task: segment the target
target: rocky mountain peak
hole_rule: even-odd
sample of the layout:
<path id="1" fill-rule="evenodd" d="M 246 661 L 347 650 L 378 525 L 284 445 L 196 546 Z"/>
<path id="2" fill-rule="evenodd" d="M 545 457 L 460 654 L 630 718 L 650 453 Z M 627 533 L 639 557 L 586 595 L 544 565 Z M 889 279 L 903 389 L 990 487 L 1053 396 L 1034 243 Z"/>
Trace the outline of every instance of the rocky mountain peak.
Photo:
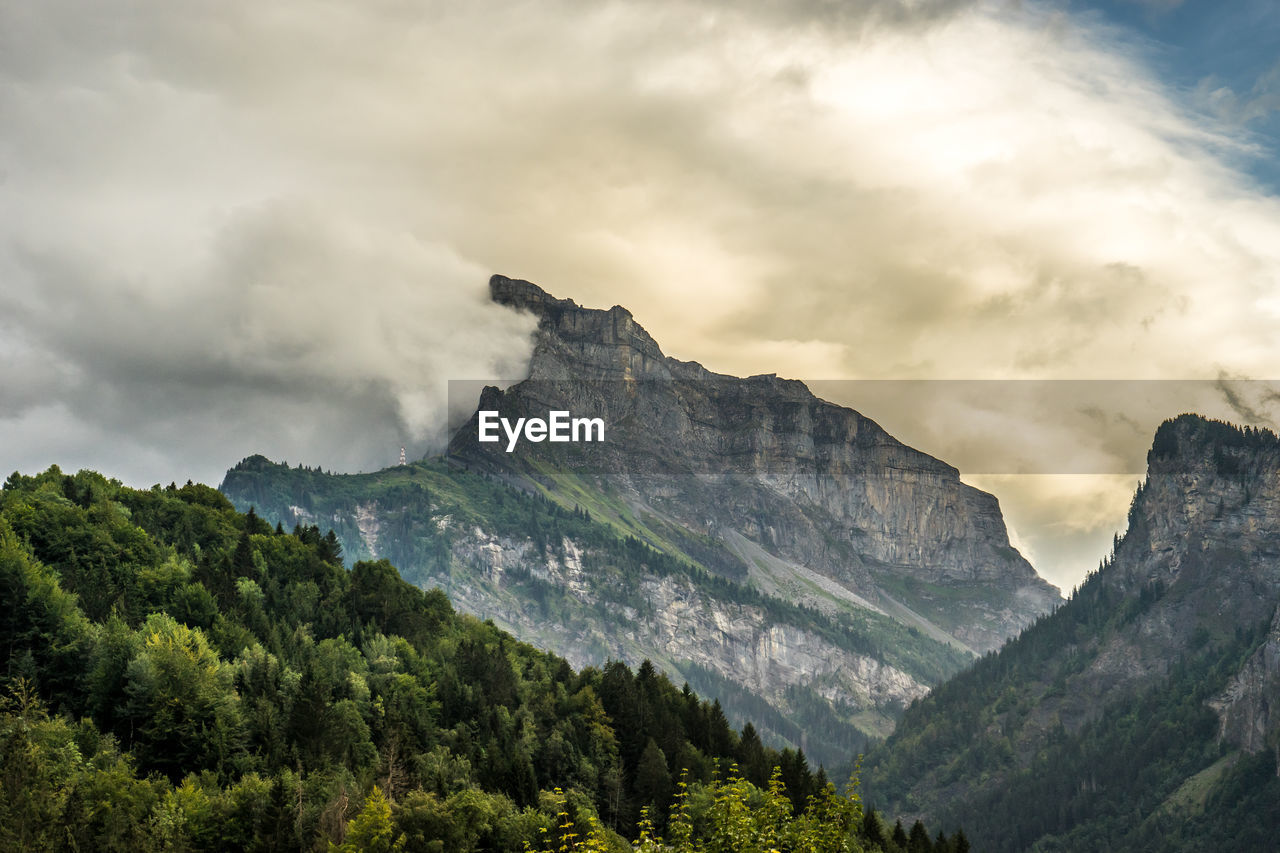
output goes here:
<path id="1" fill-rule="evenodd" d="M 1144 590 L 1158 590 L 1155 608 L 1166 616 L 1152 622 L 1145 654 L 1162 659 L 1185 644 L 1206 613 L 1230 614 L 1231 621 L 1244 626 L 1270 620 L 1280 596 L 1280 531 L 1273 521 L 1280 516 L 1280 440 L 1269 430 L 1238 426 L 1188 413 L 1164 422 L 1156 432 L 1148 458 L 1148 475 L 1135 494 L 1125 535 L 1119 542 L 1111 565 L 1101 579 L 1131 594 Z"/>
<path id="2" fill-rule="evenodd" d="M 539 318 L 539 330 L 530 369 L 530 379 L 591 380 L 670 379 L 668 360 L 656 342 L 625 307 L 617 306 L 607 310 L 591 309 L 579 306 L 572 300 L 553 297 L 537 285 L 526 281 L 495 275 L 490 279 L 490 291 L 494 302 L 534 314 Z"/>
<path id="3" fill-rule="evenodd" d="M 1255 534 L 1269 511 L 1280 510 L 1280 486 L 1280 439 L 1270 430 L 1238 426 L 1192 414 L 1184 414 L 1164 422 L 1157 430 L 1148 457 L 1148 476 L 1135 495 L 1125 539 L 1131 549 L 1139 548 L 1154 552 L 1176 548 L 1189 531 L 1200 531 L 1206 540 L 1227 544 L 1233 536 Z M 1132 560 L 1143 565 L 1149 560 Z"/>
<path id="4" fill-rule="evenodd" d="M 803 383 L 767 374 L 741 378 L 714 373 L 698 364 L 669 357 L 625 308 L 591 309 L 552 296 L 532 283 L 496 276 L 489 283 L 495 301 L 540 317 L 529 380 L 502 391 L 486 390 L 484 406 L 511 416 L 544 416 L 550 408 L 605 419 L 609 441 L 596 447 L 530 445 L 523 456 L 478 443 L 475 418 L 456 433 L 449 452 L 457 459 L 508 478 L 546 479 L 548 469 L 564 467 L 628 502 L 630 514 L 673 532 L 661 536 L 710 569 L 773 590 L 786 586 L 810 606 L 822 606 L 824 595 L 811 591 L 828 583 L 835 597 L 899 615 L 940 639 L 955 640 L 976 651 L 992 649 L 1060 600 L 1011 544 L 995 497 L 961 483 L 955 467 L 901 443 L 859 412 L 816 398 Z"/>
<path id="5" fill-rule="evenodd" d="M 578 307 L 572 299 L 559 299 L 550 295 L 539 286 L 531 282 L 495 274 L 491 278 L 489 284 L 491 299 L 496 303 L 531 312 L 543 317 L 551 309 L 577 309 Z"/>

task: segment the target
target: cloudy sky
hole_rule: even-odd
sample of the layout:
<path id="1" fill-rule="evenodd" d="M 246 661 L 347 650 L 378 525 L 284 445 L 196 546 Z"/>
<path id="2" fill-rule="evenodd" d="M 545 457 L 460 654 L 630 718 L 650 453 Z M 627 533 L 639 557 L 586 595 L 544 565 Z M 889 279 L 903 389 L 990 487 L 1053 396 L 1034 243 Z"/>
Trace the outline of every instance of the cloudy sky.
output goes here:
<path id="1" fill-rule="evenodd" d="M 530 323 L 485 301 L 490 272 L 528 278 L 588 306 L 627 305 L 671 354 L 728 373 L 774 372 L 812 381 L 1000 495 L 1019 543 L 1045 575 L 1068 588 L 1096 563 L 1122 517 L 1156 423 L 1186 408 L 1271 424 L 1268 387 L 1231 382 L 1280 376 L 1280 157 L 1280 17 L 1271 1 L 978 2 L 967 0 L 539 0 L 317 2 L 238 0 L 0 0 L 0 468 L 93 467 L 138 485 L 192 478 L 217 483 L 225 469 L 251 452 L 337 470 L 370 470 L 430 450 L 442 431 L 447 379 L 518 376 L 528 356 Z"/>

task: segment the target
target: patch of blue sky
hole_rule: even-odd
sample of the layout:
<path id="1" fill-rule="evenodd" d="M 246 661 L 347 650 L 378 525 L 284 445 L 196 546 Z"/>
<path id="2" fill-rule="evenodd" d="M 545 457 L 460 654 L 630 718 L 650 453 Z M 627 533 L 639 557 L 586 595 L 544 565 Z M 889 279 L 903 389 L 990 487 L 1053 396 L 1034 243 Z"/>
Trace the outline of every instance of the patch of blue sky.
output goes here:
<path id="1" fill-rule="evenodd" d="M 1257 180 L 1269 193 L 1280 194 L 1280 3 L 1271 0 L 1069 0 L 1063 4 L 1073 13 L 1099 17 L 1118 28 L 1122 36 L 1191 108 L 1232 130 L 1247 145 L 1233 157 L 1234 164 Z"/>

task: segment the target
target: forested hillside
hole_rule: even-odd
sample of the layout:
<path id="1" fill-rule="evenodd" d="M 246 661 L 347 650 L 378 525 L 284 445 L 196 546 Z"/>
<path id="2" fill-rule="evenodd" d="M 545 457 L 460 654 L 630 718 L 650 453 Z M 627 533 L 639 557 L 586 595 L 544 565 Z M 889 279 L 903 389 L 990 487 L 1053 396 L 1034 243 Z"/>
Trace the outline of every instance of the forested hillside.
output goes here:
<path id="1" fill-rule="evenodd" d="M 663 835 L 679 850 L 749 849 L 730 842 L 798 850 L 965 850 L 963 835 L 930 837 L 920 825 L 894 831 L 812 771 L 801 752 L 764 747 L 751 726 L 735 733 L 718 705 L 676 687 L 646 662 L 634 673 L 618 662 L 576 672 L 563 660 L 513 640 L 489 623 L 455 613 L 443 592 L 408 585 L 386 560 L 343 568 L 337 537 L 311 525 L 288 532 L 250 513 L 238 514 L 220 493 L 201 485 L 133 490 L 86 471 L 69 477 L 55 467 L 37 476 L 11 475 L 0 494 L 0 626 L 4 703 L 0 719 L 0 848 L 31 850 L 412 850 L 631 849 L 621 839 Z"/>
<path id="2" fill-rule="evenodd" d="M 1275 434 L 1185 415 L 1161 425 L 1149 455 L 1149 475 L 1134 497 L 1127 534 L 1066 604 L 908 709 L 894 735 L 868 759 L 867 796 L 896 809 L 942 821 L 962 814 L 977 848 L 990 851 L 1171 851 L 1272 850 L 1280 833 L 1280 720 L 1271 710 L 1279 707 L 1280 611 L 1280 441 Z"/>

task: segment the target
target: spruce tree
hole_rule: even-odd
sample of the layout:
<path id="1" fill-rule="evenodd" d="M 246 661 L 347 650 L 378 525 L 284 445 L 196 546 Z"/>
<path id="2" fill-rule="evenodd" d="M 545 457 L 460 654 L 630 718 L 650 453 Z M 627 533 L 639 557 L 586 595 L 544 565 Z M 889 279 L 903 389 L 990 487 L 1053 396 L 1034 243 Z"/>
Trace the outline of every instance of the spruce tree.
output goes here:
<path id="1" fill-rule="evenodd" d="M 874 847 L 886 847 L 887 841 L 879 816 L 873 807 L 868 807 L 864 814 L 861 835 Z"/>
<path id="2" fill-rule="evenodd" d="M 925 828 L 920 820 L 916 820 L 913 824 L 909 834 L 907 849 L 912 853 L 932 853 L 933 849 L 932 843 Z"/>
<path id="3" fill-rule="evenodd" d="M 643 751 L 636 769 L 635 790 L 641 804 L 650 806 L 651 813 L 660 814 L 664 812 L 672 790 L 672 783 L 665 756 L 653 738 L 649 738 Z"/>
<path id="4" fill-rule="evenodd" d="M 900 818 L 895 822 L 895 826 L 892 835 L 892 841 L 897 848 L 904 851 L 908 849 L 908 837 L 903 827 Z"/>

